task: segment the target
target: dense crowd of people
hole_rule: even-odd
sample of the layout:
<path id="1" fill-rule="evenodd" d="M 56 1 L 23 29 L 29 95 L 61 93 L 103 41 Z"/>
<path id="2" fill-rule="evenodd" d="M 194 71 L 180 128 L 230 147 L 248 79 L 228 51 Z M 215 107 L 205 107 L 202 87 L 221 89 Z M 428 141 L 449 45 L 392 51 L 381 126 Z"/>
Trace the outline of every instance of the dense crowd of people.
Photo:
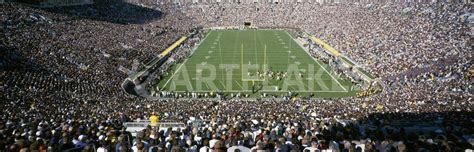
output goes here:
<path id="1" fill-rule="evenodd" d="M 102 3 L 91 5 L 42 9 L 16 4 L 0 4 L 0 76 L 1 80 L 0 87 L 0 151 L 59 151 L 76 148 L 86 151 L 147 151 L 150 147 L 160 151 L 225 151 L 235 146 L 245 149 L 271 151 L 312 151 L 321 150 L 344 151 L 462 151 L 474 148 L 473 90 L 472 27 L 460 22 L 457 16 L 473 11 L 471 5 L 453 4 L 379 4 L 375 5 L 349 4 L 328 5 L 226 4 L 161 5 L 139 6 L 126 3 Z M 383 88 L 381 92 L 360 98 L 287 100 L 272 98 L 257 100 L 237 98 L 221 101 L 208 98 L 190 99 L 144 99 L 125 94 L 120 88 L 120 83 L 139 66 L 145 63 L 197 26 L 210 27 L 240 26 L 246 20 L 258 27 L 294 27 L 322 39 L 335 48 L 381 79 Z M 205 120 L 205 124 L 197 125 L 188 124 L 182 129 L 166 129 L 148 126 L 134 137 L 124 129 L 124 122 L 148 119 L 152 112 L 158 112 L 161 121 L 189 122 L 190 117 Z M 201 33 L 173 52 L 169 62 L 165 63 L 158 72 L 165 73 L 166 69 L 190 55 L 194 46 L 205 35 Z"/>

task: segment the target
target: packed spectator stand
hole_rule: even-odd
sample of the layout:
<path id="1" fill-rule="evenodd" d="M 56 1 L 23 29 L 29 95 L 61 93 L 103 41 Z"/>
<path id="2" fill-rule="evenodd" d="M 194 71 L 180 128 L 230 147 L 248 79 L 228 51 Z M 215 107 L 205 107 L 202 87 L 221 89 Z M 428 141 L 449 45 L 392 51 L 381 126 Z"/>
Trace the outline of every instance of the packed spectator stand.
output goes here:
<path id="1" fill-rule="evenodd" d="M 287 4 L 181 4 L 146 5 L 115 2 L 80 6 L 37 8 L 15 3 L 0 4 L 0 69 L 0 151 L 61 151 L 65 150 L 94 151 L 170 151 L 226 151 L 232 147 L 238 146 L 245 149 L 271 151 L 312 151 L 321 150 L 344 151 L 463 151 L 474 148 L 473 77 L 472 24 L 464 23 L 459 20 L 460 15 L 473 12 L 472 5 L 449 3 L 424 4 L 420 3 L 392 4 Z M 205 98 L 144 99 L 126 94 L 120 87 L 120 83 L 138 68 L 187 33 L 196 27 L 237 26 L 250 19 L 257 27 L 294 27 L 323 39 L 382 79 L 384 89 L 379 93 L 366 96 L 338 99 L 283 100 L 271 98 L 257 100 L 235 98 L 222 101 Z M 134 137 L 124 127 L 124 123 L 148 119 L 155 111 L 162 121 L 188 123 L 184 129 L 163 128 L 148 126 Z M 170 56 L 178 63 L 190 55 L 191 49 L 205 34 L 199 33 L 196 37 L 187 41 Z M 198 126 L 188 122 L 191 117 L 206 122 Z M 173 63 L 166 63 L 160 71 L 164 72 Z"/>

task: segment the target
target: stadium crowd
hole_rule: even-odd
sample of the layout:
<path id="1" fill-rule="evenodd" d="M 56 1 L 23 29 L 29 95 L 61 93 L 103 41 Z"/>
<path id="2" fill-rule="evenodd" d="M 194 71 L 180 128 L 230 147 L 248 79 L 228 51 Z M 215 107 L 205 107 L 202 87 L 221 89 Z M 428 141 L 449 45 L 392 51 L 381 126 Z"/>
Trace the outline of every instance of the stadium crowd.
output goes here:
<path id="1" fill-rule="evenodd" d="M 162 5 L 149 8 L 126 5 L 99 4 L 61 8 L 41 9 L 9 3 L 1 4 L 0 21 L 1 76 L 0 151 L 58 151 L 77 148 L 87 151 L 120 151 L 141 150 L 156 146 L 159 151 L 197 151 L 208 148 L 214 151 L 225 151 L 232 146 L 242 146 L 254 150 L 277 151 L 330 150 L 337 151 L 448 151 L 461 151 L 474 148 L 473 98 L 472 46 L 468 26 L 459 22 L 457 15 L 473 11 L 471 7 L 457 4 L 413 5 L 292 5 L 246 5 L 228 4 L 190 5 L 186 6 Z M 321 38 L 382 79 L 383 92 L 362 98 L 293 100 L 289 101 L 271 98 L 256 101 L 237 98 L 221 101 L 206 98 L 149 100 L 126 95 L 120 88 L 120 82 L 129 74 L 133 72 L 135 61 L 144 62 L 152 58 L 162 50 L 195 27 L 238 26 L 249 19 L 258 27 L 295 27 Z M 123 122 L 149 118 L 151 112 L 158 112 L 162 121 L 188 122 L 191 117 L 206 120 L 206 124 L 198 125 L 187 124 L 185 129 L 159 131 L 158 128 L 147 127 L 134 138 L 124 129 Z M 190 55 L 191 49 L 202 35 L 187 43 L 171 57 L 178 61 Z M 137 17 L 145 12 L 147 21 Z M 433 128 L 423 128 L 424 124 Z"/>

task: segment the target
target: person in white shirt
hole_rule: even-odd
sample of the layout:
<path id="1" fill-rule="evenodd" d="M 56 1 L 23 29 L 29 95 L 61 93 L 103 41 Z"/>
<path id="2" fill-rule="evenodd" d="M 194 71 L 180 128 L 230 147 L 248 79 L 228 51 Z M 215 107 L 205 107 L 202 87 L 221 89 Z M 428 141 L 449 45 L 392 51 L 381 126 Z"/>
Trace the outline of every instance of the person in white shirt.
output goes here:
<path id="1" fill-rule="evenodd" d="M 315 152 L 320 152 L 319 148 L 318 147 L 318 143 L 316 141 L 312 141 L 314 142 L 311 142 L 311 147 L 308 147 L 304 149 L 304 151 Z"/>
<path id="2" fill-rule="evenodd" d="M 103 147 L 99 147 L 96 152 L 108 152 L 107 149 L 106 149 Z"/>
<path id="3" fill-rule="evenodd" d="M 108 152 L 107 147 L 106 149 L 107 145 L 103 140 L 105 139 L 105 136 L 101 135 L 99 138 L 99 140 L 103 141 L 102 142 L 102 145 L 99 147 L 98 147 L 96 152 Z"/>
<path id="4" fill-rule="evenodd" d="M 199 150 L 199 152 L 207 152 L 211 151 L 208 145 L 209 145 L 209 142 L 206 138 L 203 142 L 203 148 L 202 146 Z"/>
<path id="5" fill-rule="evenodd" d="M 234 146 L 230 147 L 228 150 L 227 148 L 227 152 L 233 152 L 237 150 L 237 149 L 241 151 L 242 152 L 250 152 L 250 149 L 246 147 L 242 146 Z"/>
<path id="6" fill-rule="evenodd" d="M 210 152 L 211 151 L 209 147 L 207 146 L 203 146 L 205 147 L 201 147 L 199 150 L 199 152 Z"/>
<path id="7" fill-rule="evenodd" d="M 211 149 L 214 148 L 215 143 L 220 140 L 218 139 L 216 134 L 215 134 L 211 136 L 213 137 L 212 138 L 209 142 L 209 146 Z"/>
<path id="8" fill-rule="evenodd" d="M 141 152 L 145 150 L 145 144 L 141 142 L 137 142 L 139 143 L 135 143 L 137 144 L 133 146 L 132 149 L 134 152 Z"/>

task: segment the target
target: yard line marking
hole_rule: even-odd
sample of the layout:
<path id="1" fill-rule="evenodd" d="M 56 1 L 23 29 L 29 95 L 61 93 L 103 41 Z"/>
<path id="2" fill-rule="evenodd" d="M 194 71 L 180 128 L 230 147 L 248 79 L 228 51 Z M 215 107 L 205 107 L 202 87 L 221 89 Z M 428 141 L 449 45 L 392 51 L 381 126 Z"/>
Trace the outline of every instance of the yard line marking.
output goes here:
<path id="1" fill-rule="evenodd" d="M 241 43 L 241 67 L 240 65 L 241 71 L 241 80 L 242 80 L 244 76 L 242 75 L 244 75 L 243 66 L 243 43 Z"/>
<path id="2" fill-rule="evenodd" d="M 258 60 L 257 47 L 257 37 L 256 30 L 254 30 L 253 34 L 254 32 L 254 47 L 255 51 L 254 49 L 255 53 L 255 60 L 256 58 L 255 63 L 256 64 L 258 65 L 259 64 Z M 259 69 L 260 68 L 257 68 L 257 72 Z"/>
<path id="3" fill-rule="evenodd" d="M 178 68 L 173 74 L 167 81 L 163 87 L 164 88 L 166 88 L 167 84 L 169 83 L 171 79 L 173 79 L 175 75 L 181 68 L 189 59 L 190 58 L 186 58 L 186 59 Z M 195 53 L 197 49 L 202 43 L 203 42 L 204 42 L 213 31 L 212 29 L 205 37 L 195 48 L 192 52 L 190 56 L 191 56 Z"/>
<path id="4" fill-rule="evenodd" d="M 208 90 L 210 90 L 211 89 L 208 84 L 209 83 L 205 82 L 206 85 Z"/>
<path id="5" fill-rule="evenodd" d="M 232 56 L 232 64 L 236 63 L 235 62 L 235 58 L 237 52 L 238 53 L 237 49 L 238 47 L 239 33 L 241 32 L 237 32 L 237 34 L 236 38 L 234 42 L 234 47 L 232 48 L 235 48 L 231 51 L 233 52 L 231 58 Z M 229 50 L 231 50 L 230 48 Z"/>
<path id="6" fill-rule="evenodd" d="M 237 85 L 241 87 L 241 90 L 243 90 L 242 84 L 241 86 L 240 84 L 237 80 L 233 80 L 237 83 Z"/>
<path id="7" fill-rule="evenodd" d="M 283 83 L 286 84 L 288 85 L 286 86 L 290 87 L 283 91 L 293 91 L 298 90 L 293 87 L 291 86 L 294 86 L 290 84 L 284 80 L 283 79 Z M 303 86 L 305 86 L 304 84 Z"/>
<path id="8" fill-rule="evenodd" d="M 338 85 L 346 92 L 348 92 L 346 88 L 343 87 L 341 83 L 330 74 L 327 69 L 320 64 L 316 59 L 309 54 L 309 52 L 303 49 L 310 57 L 311 58 L 327 73 L 333 80 L 335 80 Z M 285 32 L 291 37 L 292 37 L 286 30 Z M 294 42 L 298 44 L 296 41 Z"/>
<path id="9" fill-rule="evenodd" d="M 287 65 L 291 64 L 290 63 L 290 59 L 291 49 L 291 45 L 290 45 L 287 52 L 288 52 Z M 288 38 L 290 39 L 291 37 Z M 281 43 L 283 43 L 282 41 Z M 290 40 L 289 40 L 289 41 L 290 41 Z"/>
<path id="10" fill-rule="evenodd" d="M 267 62 L 267 47 L 266 43 L 263 43 L 262 40 L 261 36 L 257 36 L 258 38 L 258 40 L 259 44 L 264 46 L 263 55 L 263 65 L 262 69 L 263 71 L 267 71 L 268 68 L 267 65 L 268 67 Z M 267 76 L 265 74 L 264 77 L 262 81 L 265 81 Z M 259 70 L 258 68 L 257 70 Z M 257 40 L 256 41 L 257 43 Z"/>
<path id="11" fill-rule="evenodd" d="M 219 82 L 223 88 L 221 89 L 224 90 L 226 89 L 226 86 L 222 83 L 224 82 L 220 81 Z"/>
<path id="12" fill-rule="evenodd" d="M 220 63 L 222 66 L 223 64 L 222 57 L 223 59 L 222 54 L 221 47 L 221 43 L 219 42 L 218 48 L 219 46 L 219 51 L 220 59 L 219 57 Z M 220 69 L 220 70 L 222 74 L 222 79 L 224 79 L 224 69 Z"/>
<path id="13" fill-rule="evenodd" d="M 191 90 L 195 90 L 194 89 L 193 87 L 190 79 L 188 79 L 188 82 L 191 88 Z"/>
<path id="14" fill-rule="evenodd" d="M 166 88 L 167 85 L 170 81 L 171 80 L 173 79 L 175 75 L 181 68 L 185 63 L 185 62 L 181 64 L 178 68 L 173 74 L 167 81 L 163 87 L 164 88 Z M 186 61 L 188 60 L 187 58 Z"/>

